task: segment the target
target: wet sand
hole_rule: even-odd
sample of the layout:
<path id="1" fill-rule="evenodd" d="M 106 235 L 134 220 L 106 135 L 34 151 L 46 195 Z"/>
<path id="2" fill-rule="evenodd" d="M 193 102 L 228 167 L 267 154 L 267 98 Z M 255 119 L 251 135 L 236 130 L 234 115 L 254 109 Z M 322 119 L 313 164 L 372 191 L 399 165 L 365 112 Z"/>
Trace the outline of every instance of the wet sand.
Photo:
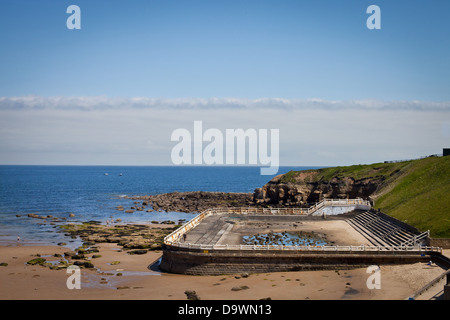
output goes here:
<path id="1" fill-rule="evenodd" d="M 66 283 L 70 276 L 65 269 L 52 271 L 49 267 L 25 264 L 39 254 L 48 261 L 55 261 L 62 258 L 52 257 L 56 253 L 63 255 L 68 248 L 57 246 L 18 246 L 14 244 L 0 246 L 0 263 L 7 263 L 7 266 L 0 266 L 0 299 L 27 300 L 37 299 L 66 300 L 80 299 L 95 300 L 131 299 L 162 300 L 187 300 L 185 290 L 194 290 L 202 300 L 255 300 L 269 298 L 276 300 L 328 300 L 351 299 L 403 300 L 415 291 L 445 271 L 436 265 L 429 266 L 425 263 L 399 266 L 381 266 L 381 289 L 368 289 L 366 283 L 369 276 L 365 268 L 334 271 L 307 271 L 253 274 L 248 275 L 192 276 L 162 273 L 150 266 L 161 257 L 161 251 L 151 251 L 142 255 L 130 255 L 116 244 L 104 243 L 98 245 L 101 257 L 90 260 L 95 264 L 95 269 L 81 269 L 81 289 L 68 289 Z"/>

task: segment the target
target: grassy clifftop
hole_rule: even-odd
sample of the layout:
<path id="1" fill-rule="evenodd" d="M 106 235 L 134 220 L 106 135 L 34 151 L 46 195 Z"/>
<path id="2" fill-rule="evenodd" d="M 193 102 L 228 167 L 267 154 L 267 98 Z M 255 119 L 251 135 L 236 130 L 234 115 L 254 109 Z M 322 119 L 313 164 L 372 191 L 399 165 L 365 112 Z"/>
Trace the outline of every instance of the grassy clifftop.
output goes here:
<path id="1" fill-rule="evenodd" d="M 382 179 L 387 182 L 399 175 L 404 168 L 409 166 L 413 161 L 404 161 L 406 162 L 392 163 L 379 163 L 368 165 L 356 165 L 341 167 L 334 167 L 301 171 L 291 171 L 283 175 L 280 179 L 280 183 L 305 183 L 329 181 L 337 179 L 351 178 L 355 180 L 372 179 Z"/>
<path id="2" fill-rule="evenodd" d="M 371 196 L 375 201 L 375 208 L 381 208 L 382 211 L 423 231 L 430 230 L 432 237 L 441 238 L 450 238 L 450 157 L 432 157 L 423 159 L 394 163 L 379 163 L 367 165 L 357 165 L 342 167 L 335 167 L 304 171 L 292 171 L 279 178 L 279 183 L 290 184 L 299 184 L 336 181 L 341 181 L 348 179 L 359 181 L 369 180 L 378 181 L 379 185 L 377 189 Z"/>
<path id="3" fill-rule="evenodd" d="M 410 163 L 402 169 L 402 174 L 389 185 L 386 186 L 375 195 L 375 208 L 382 208 L 382 211 L 419 229 L 424 231 L 430 229 L 432 237 L 443 238 L 450 238 L 450 157 L 434 157 L 420 160 L 410 161 Z"/>

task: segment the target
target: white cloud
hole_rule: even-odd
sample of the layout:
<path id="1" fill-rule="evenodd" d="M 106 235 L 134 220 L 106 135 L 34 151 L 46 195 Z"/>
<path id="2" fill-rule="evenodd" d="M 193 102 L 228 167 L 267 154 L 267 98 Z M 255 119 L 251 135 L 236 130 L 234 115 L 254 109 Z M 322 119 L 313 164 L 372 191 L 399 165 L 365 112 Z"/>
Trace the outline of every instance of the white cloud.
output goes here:
<path id="1" fill-rule="evenodd" d="M 450 118 L 450 102 L 390 101 L 369 100 L 347 101 L 331 101 L 318 99 L 300 100 L 272 99 L 210 98 L 162 99 L 141 97 L 129 98 L 83 97 L 0 97 L 0 164 L 104 164 L 143 165 L 170 164 L 170 152 L 175 143 L 170 141 L 172 131 L 179 128 L 186 128 L 192 132 L 194 120 L 202 120 L 204 129 L 215 128 L 220 130 L 240 128 L 280 129 L 280 165 L 340 165 L 417 157 L 441 152 L 443 147 L 447 147 L 448 136 L 447 129 Z"/>
<path id="2" fill-rule="evenodd" d="M 23 109 L 72 109 L 89 111 L 96 110 L 127 109 L 200 109 L 204 110 L 217 109 L 276 109 L 280 110 L 311 109 L 339 110 L 346 109 L 381 110 L 414 110 L 437 111 L 450 111 L 450 101 L 439 102 L 421 101 L 394 101 L 372 100 L 347 100 L 341 101 L 325 100 L 316 98 L 308 99 L 292 99 L 270 98 L 251 99 L 239 98 L 185 98 L 171 99 L 142 97 L 124 98 L 92 97 L 53 97 L 26 96 L 22 97 L 0 97 L 0 109 L 8 109 L 12 110 Z"/>

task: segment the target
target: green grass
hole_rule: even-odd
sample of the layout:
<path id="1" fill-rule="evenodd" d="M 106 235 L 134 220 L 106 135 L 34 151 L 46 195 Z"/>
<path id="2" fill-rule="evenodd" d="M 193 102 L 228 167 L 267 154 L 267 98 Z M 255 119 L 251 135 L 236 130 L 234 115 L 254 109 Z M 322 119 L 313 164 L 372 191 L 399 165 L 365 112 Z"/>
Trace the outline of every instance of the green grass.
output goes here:
<path id="1" fill-rule="evenodd" d="M 380 208 L 383 212 L 407 223 L 423 231 L 430 230 L 432 237 L 441 238 L 450 238 L 450 157 L 439 157 L 412 161 L 410 166 L 406 167 L 404 173 L 397 179 L 393 182 L 394 186 L 387 192 L 380 191 L 380 197 L 376 197 L 375 207 Z"/>
<path id="2" fill-rule="evenodd" d="M 301 171 L 290 171 L 281 177 L 280 183 L 293 183 L 312 182 L 329 181 L 334 178 L 339 178 L 350 177 L 355 180 L 359 180 L 367 178 L 380 178 L 387 180 L 399 173 L 414 161 L 404 161 L 406 162 L 392 163 L 379 163 L 367 165 L 362 165 L 342 166 L 326 168 Z M 301 176 L 307 176 L 302 179 Z M 309 175 L 306 173 L 312 173 Z"/>
<path id="3" fill-rule="evenodd" d="M 356 180 L 359 180 L 367 178 L 375 178 L 382 177 L 387 179 L 407 166 L 411 162 L 407 162 L 395 163 L 380 163 L 369 165 L 355 165 L 346 167 L 326 168 L 320 173 L 320 180 L 329 180 L 334 177 L 342 178 L 345 177 L 351 177 Z"/>
<path id="4" fill-rule="evenodd" d="M 353 178 L 354 180 L 375 179 L 382 182 L 381 187 L 373 197 L 375 201 L 375 208 L 379 208 L 385 213 L 409 224 L 423 231 L 430 230 L 432 238 L 450 238 L 450 156 L 446 157 L 433 157 L 396 163 L 379 163 L 367 165 L 356 165 L 344 167 L 335 167 L 303 171 L 292 171 L 281 177 L 280 183 L 295 183 L 299 184 L 313 182 L 329 181 L 335 178 Z"/>

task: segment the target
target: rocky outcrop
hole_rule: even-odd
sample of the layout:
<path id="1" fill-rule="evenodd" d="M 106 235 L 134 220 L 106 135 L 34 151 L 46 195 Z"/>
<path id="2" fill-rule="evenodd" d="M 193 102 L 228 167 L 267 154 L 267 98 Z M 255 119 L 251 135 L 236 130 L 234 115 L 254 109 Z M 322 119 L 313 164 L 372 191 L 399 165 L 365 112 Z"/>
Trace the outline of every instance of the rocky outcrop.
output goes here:
<path id="1" fill-rule="evenodd" d="M 318 202 L 324 199 L 336 199 L 357 198 L 370 199 L 370 197 L 382 184 L 384 180 L 383 177 L 367 178 L 357 180 L 350 177 L 334 177 L 328 180 L 320 179 L 314 182 L 314 171 L 303 174 L 303 177 L 296 177 L 295 182 L 287 182 L 283 181 L 284 175 L 280 175 L 274 178 L 268 183 L 262 187 L 255 189 L 253 196 L 253 200 L 255 204 L 288 207 L 308 206 L 313 203 Z"/>
<path id="2" fill-rule="evenodd" d="M 150 225 L 129 224 L 109 226 L 86 222 L 82 224 L 69 224 L 60 226 L 61 231 L 66 232 L 68 236 L 70 236 L 74 238 L 79 237 L 84 241 L 88 243 L 116 243 L 126 249 L 139 249 L 160 250 L 164 237 L 179 226 L 161 227 L 154 227 Z"/>
<path id="3" fill-rule="evenodd" d="M 135 206 L 124 212 L 134 212 L 134 210 L 159 211 L 190 212 L 197 213 L 214 207 L 247 207 L 251 206 L 266 207 L 308 207 L 312 204 L 327 198 L 341 199 L 352 198 L 362 198 L 366 199 L 375 192 L 383 181 L 383 178 L 368 178 L 357 180 L 350 177 L 339 178 L 337 177 L 327 180 L 320 179 L 315 182 L 314 175 L 318 172 L 298 172 L 292 181 L 285 182 L 286 175 L 279 175 L 260 188 L 255 189 L 254 193 L 235 193 L 195 191 L 191 192 L 175 192 L 155 195 L 128 197 L 135 200 Z"/>
<path id="4" fill-rule="evenodd" d="M 359 198 L 368 199 L 385 184 L 386 180 L 395 176 L 396 168 L 389 169 L 382 165 L 363 167 L 365 172 L 361 174 L 361 166 L 342 168 L 328 168 L 326 172 L 320 169 L 292 172 L 277 176 L 260 188 L 255 189 L 254 193 L 236 193 L 196 191 L 190 192 L 175 192 L 155 195 L 128 197 L 135 200 L 135 206 L 124 212 L 131 212 L 135 210 L 158 211 L 190 212 L 197 213 L 214 207 L 247 207 L 251 206 L 264 207 L 307 207 L 324 199 L 350 199 Z M 125 210 L 122 206 L 117 210 Z M 358 174 L 357 178 L 353 174 Z"/>
<path id="5" fill-rule="evenodd" d="M 207 209 L 217 207 L 245 207 L 253 204 L 253 197 L 251 193 L 237 193 L 211 192 L 195 191 L 193 192 L 175 192 L 155 195 L 130 197 L 132 199 L 142 201 L 142 208 L 149 206 L 155 211 L 164 210 L 162 211 L 185 212 L 201 212 Z"/>

